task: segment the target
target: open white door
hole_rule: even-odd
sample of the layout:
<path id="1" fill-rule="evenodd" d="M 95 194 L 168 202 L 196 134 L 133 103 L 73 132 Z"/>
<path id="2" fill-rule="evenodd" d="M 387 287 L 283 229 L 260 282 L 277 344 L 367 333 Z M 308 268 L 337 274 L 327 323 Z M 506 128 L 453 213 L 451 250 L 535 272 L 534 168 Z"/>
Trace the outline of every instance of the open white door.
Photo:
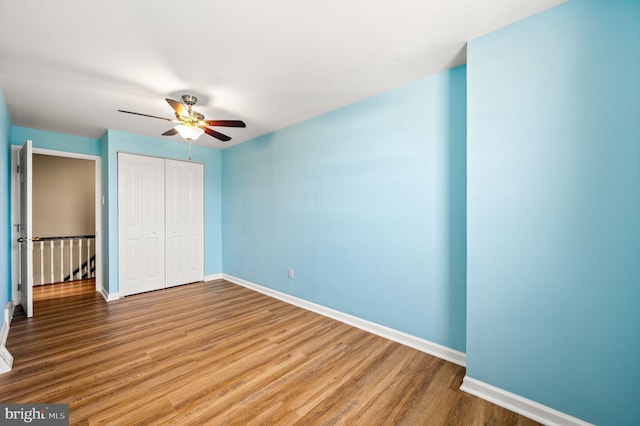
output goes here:
<path id="1" fill-rule="evenodd" d="M 32 230 L 32 142 L 28 139 L 20 151 L 19 160 L 20 184 L 20 214 L 19 237 L 18 241 L 20 244 L 20 274 L 21 302 L 23 309 L 28 317 L 33 317 L 33 253 Z"/>

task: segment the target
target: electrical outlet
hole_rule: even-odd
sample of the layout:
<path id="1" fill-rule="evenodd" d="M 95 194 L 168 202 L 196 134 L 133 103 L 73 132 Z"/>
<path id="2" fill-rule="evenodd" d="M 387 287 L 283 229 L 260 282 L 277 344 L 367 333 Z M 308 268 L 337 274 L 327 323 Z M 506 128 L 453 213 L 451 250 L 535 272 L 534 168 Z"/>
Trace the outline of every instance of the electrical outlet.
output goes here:
<path id="1" fill-rule="evenodd" d="M 294 279 L 294 269 L 292 268 L 288 268 L 288 278 L 292 280 Z"/>

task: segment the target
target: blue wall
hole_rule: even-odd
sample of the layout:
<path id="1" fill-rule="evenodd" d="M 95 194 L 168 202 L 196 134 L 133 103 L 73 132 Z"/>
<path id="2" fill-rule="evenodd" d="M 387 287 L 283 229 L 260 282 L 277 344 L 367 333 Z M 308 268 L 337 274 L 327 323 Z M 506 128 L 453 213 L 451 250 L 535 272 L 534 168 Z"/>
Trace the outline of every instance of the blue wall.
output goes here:
<path id="1" fill-rule="evenodd" d="M 468 258 L 467 375 L 591 422 L 603 425 L 637 424 L 640 417 L 640 332 L 640 77 L 640 1 L 573 1 L 468 43 Z"/>
<path id="2" fill-rule="evenodd" d="M 9 300 L 11 300 L 11 268 L 10 247 L 11 243 L 10 204 L 10 152 L 11 122 L 5 99 L 2 91 L 0 88 L 0 272 L 0 305 L 0 330 L 4 321 L 4 309 Z"/>
<path id="3" fill-rule="evenodd" d="M 32 140 L 34 148 L 38 148 L 89 155 L 100 156 L 101 154 L 99 139 L 85 137 L 66 134 L 16 126 L 13 126 L 12 131 L 11 144 L 22 146 L 27 139 Z"/>
<path id="4" fill-rule="evenodd" d="M 179 160 L 188 160 L 188 145 L 167 139 L 152 138 L 113 130 L 108 130 L 102 138 L 101 143 L 103 163 L 103 190 L 105 195 L 105 204 L 103 212 L 103 232 L 107 237 L 103 239 L 103 249 L 109 262 L 105 266 L 104 282 L 109 293 L 118 292 L 118 278 L 117 175 L 117 152 L 123 152 L 155 156 Z M 193 145 L 191 156 L 194 162 L 204 163 L 205 170 L 205 275 L 217 274 L 222 272 L 222 261 L 221 246 L 222 242 L 221 227 L 221 151 L 214 149 Z"/>
<path id="5" fill-rule="evenodd" d="M 223 266 L 226 273 L 459 350 L 465 351 L 466 259 L 466 95 L 465 67 L 459 67 L 343 108 L 223 151 Z M 287 279 L 287 267 L 295 268 L 295 280 Z"/>

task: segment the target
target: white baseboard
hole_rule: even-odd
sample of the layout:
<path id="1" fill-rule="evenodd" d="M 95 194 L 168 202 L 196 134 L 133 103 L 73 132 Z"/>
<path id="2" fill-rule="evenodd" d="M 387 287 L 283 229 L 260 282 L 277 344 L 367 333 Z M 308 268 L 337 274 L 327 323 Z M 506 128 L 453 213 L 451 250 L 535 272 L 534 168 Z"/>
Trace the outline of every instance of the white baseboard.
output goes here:
<path id="1" fill-rule="evenodd" d="M 98 287 L 98 291 L 107 302 L 109 302 L 120 299 L 119 294 L 120 293 L 107 293 L 107 291 L 102 287 Z"/>
<path id="2" fill-rule="evenodd" d="M 325 316 L 385 338 L 464 367 L 466 364 L 466 354 L 439 344 L 351 315 L 286 294 L 242 279 L 234 276 L 222 273 L 221 278 L 233 283 L 256 291 L 299 307 Z"/>
<path id="3" fill-rule="evenodd" d="M 8 336 L 11 321 L 13 317 L 15 308 L 13 301 L 9 301 L 6 306 L 3 315 L 3 323 L 2 328 L 0 331 L 0 345 L 5 346 Z"/>
<path id="4" fill-rule="evenodd" d="M 11 371 L 13 362 L 13 357 L 9 352 L 6 347 L 6 340 L 7 342 L 10 327 L 10 323 L 13 317 L 14 310 L 15 306 L 14 307 L 13 301 L 9 301 L 6 306 L 4 312 L 4 319 L 0 333 L 0 374 L 5 373 Z"/>
<path id="5" fill-rule="evenodd" d="M 119 293 L 109 293 L 103 288 L 98 286 L 97 290 L 107 302 L 109 302 L 120 299 L 120 297 Z M 215 274 L 209 275 L 204 277 L 204 281 L 211 281 L 221 279 L 223 278 L 223 274 L 219 273 L 221 274 Z"/>
<path id="6" fill-rule="evenodd" d="M 472 378 L 465 375 L 460 389 L 468 393 L 476 396 L 512 411 L 532 419 L 548 426 L 592 426 L 591 424 L 582 420 L 505 390 Z"/>
<path id="7" fill-rule="evenodd" d="M 9 352 L 3 344 L 1 347 L 0 345 L 0 374 L 6 373 L 12 370 L 13 358 L 11 354 Z"/>

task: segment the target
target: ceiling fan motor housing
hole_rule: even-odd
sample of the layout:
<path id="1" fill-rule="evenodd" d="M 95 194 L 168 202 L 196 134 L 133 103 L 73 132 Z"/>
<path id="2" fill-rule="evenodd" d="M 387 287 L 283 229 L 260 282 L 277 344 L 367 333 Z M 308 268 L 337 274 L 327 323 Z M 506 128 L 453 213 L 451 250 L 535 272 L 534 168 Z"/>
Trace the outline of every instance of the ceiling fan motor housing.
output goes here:
<path id="1" fill-rule="evenodd" d="M 192 106 L 196 104 L 197 102 L 197 97 L 196 97 L 192 95 L 182 95 L 182 99 L 185 104 L 189 106 Z"/>

